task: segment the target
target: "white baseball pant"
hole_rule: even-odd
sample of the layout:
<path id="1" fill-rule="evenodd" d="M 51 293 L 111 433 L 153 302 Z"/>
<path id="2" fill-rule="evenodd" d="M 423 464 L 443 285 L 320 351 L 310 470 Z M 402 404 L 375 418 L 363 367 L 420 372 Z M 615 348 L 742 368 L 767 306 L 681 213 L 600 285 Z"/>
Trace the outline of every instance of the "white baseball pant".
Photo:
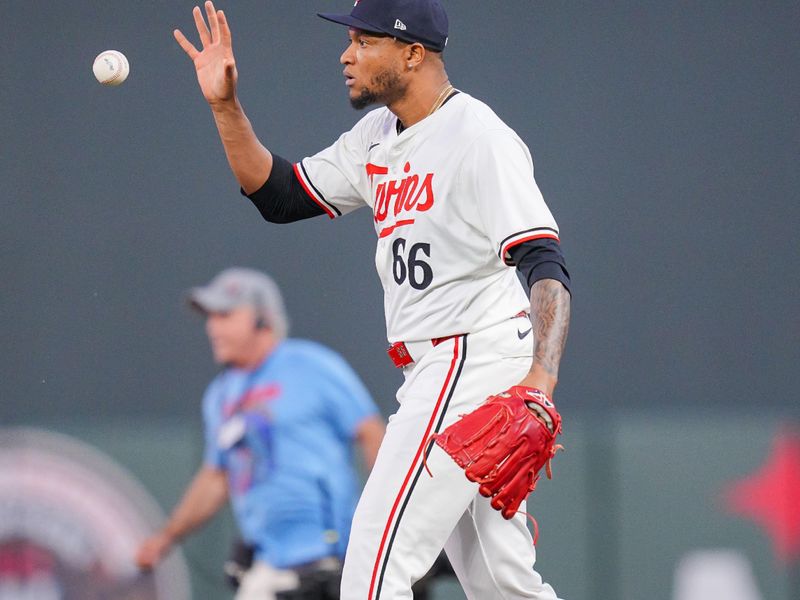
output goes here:
<path id="1" fill-rule="evenodd" d="M 443 547 L 469 600 L 557 600 L 555 593 L 534 569 L 535 551 L 524 513 L 506 521 L 477 491 L 478 485 L 467 480 L 462 469 L 437 446 L 427 443 L 431 436 L 481 404 L 488 397 L 520 382 L 530 367 L 532 352 L 531 326 L 527 316 L 513 318 L 479 332 L 451 338 L 431 348 L 416 362 L 404 368 L 405 382 L 397 394 L 399 409 L 390 418 L 381 448 L 357 507 L 344 566 L 341 600 L 403 600 L 412 598 L 411 585 L 426 573 Z M 423 454 L 432 474 L 431 478 L 423 467 Z"/>

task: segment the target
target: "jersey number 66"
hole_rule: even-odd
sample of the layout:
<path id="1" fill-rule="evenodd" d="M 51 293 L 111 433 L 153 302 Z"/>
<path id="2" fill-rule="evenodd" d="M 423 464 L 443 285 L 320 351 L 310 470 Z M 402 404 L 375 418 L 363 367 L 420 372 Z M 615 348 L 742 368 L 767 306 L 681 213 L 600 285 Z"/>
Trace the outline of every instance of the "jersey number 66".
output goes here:
<path id="1" fill-rule="evenodd" d="M 425 289 L 431 284 L 433 277 L 431 266 L 419 256 L 420 252 L 430 259 L 430 243 L 417 243 L 411 246 L 408 252 L 407 261 L 404 257 L 406 239 L 398 238 L 392 243 L 393 261 L 393 276 L 396 283 L 401 286 L 408 278 L 409 283 L 414 289 L 421 290 Z"/>

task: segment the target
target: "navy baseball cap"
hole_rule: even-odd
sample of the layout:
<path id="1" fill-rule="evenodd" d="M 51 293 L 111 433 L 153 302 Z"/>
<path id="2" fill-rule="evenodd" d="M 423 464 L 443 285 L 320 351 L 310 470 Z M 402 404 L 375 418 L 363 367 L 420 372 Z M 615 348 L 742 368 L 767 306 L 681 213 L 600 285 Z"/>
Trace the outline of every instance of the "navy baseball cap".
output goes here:
<path id="1" fill-rule="evenodd" d="M 447 44 L 448 36 L 448 19 L 444 9 L 438 0 L 356 0 L 354 7 L 349 15 L 318 13 L 318 16 L 330 21 L 368 32 L 383 33 L 411 43 L 417 42 L 428 48 L 437 52 L 442 52 Z"/>

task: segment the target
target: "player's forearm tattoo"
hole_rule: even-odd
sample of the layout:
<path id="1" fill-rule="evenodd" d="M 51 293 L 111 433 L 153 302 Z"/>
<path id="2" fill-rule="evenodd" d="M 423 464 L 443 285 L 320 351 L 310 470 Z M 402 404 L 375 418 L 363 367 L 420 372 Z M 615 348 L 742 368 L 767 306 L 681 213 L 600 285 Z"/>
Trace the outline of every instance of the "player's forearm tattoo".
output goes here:
<path id="1" fill-rule="evenodd" d="M 570 314 L 570 294 L 560 282 L 552 279 L 543 279 L 536 282 L 531 288 L 531 318 L 535 336 L 534 359 L 534 365 L 539 365 L 550 375 L 557 377 L 559 365 L 566 341 L 569 326 Z"/>

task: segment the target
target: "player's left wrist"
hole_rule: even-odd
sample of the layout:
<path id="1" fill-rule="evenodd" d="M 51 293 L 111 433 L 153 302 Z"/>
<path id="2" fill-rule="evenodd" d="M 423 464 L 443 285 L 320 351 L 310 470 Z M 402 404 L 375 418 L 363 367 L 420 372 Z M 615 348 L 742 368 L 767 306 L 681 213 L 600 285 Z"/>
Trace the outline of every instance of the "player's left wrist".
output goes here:
<path id="1" fill-rule="evenodd" d="M 516 385 L 537 389 L 545 393 L 551 399 L 557 383 L 557 378 L 534 368 Z"/>

